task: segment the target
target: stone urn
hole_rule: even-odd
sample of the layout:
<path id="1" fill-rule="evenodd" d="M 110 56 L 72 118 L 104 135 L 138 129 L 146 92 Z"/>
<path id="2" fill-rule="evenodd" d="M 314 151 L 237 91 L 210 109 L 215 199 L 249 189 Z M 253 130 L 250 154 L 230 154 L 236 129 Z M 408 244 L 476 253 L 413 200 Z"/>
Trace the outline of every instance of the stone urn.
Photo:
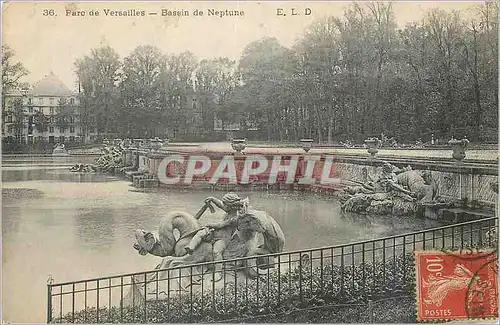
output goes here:
<path id="1" fill-rule="evenodd" d="M 151 146 L 152 151 L 158 152 L 159 150 L 162 146 L 163 141 L 157 137 L 154 138 L 150 140 Z"/>
<path id="2" fill-rule="evenodd" d="M 151 148 L 151 139 L 143 139 L 142 146 L 143 149 L 150 150 Z"/>
<path id="3" fill-rule="evenodd" d="M 300 140 L 300 144 L 303 150 L 307 153 L 309 152 L 312 147 L 313 141 L 315 140 L 311 139 L 307 139 L 305 138 Z"/>
<path id="4" fill-rule="evenodd" d="M 452 157 L 456 160 L 458 161 L 462 161 L 466 156 L 465 150 L 469 143 L 469 140 L 464 138 L 460 140 L 452 138 L 448 143 L 451 147 L 452 147 L 453 151 Z"/>
<path id="5" fill-rule="evenodd" d="M 142 139 L 138 138 L 134 138 L 136 139 L 133 139 L 133 144 L 134 148 L 139 149 L 139 147 L 140 147 L 142 143 Z"/>
<path id="6" fill-rule="evenodd" d="M 370 153 L 371 157 L 375 157 L 376 153 L 378 153 L 378 149 L 380 145 L 380 140 L 377 138 L 369 138 L 365 140 L 365 143 L 368 149 L 368 153 Z"/>
<path id="7" fill-rule="evenodd" d="M 231 142 L 232 149 L 235 150 L 237 154 L 241 154 L 242 152 L 246 147 L 246 138 L 244 139 L 232 139 Z"/>
<path id="8" fill-rule="evenodd" d="M 164 138 L 161 146 L 159 150 L 164 153 L 167 153 L 168 151 L 169 140 L 170 139 L 166 138 L 165 139 Z"/>
<path id="9" fill-rule="evenodd" d="M 123 140 L 123 146 L 125 149 L 129 149 L 130 148 L 132 144 L 132 140 L 128 138 L 127 138 Z"/>

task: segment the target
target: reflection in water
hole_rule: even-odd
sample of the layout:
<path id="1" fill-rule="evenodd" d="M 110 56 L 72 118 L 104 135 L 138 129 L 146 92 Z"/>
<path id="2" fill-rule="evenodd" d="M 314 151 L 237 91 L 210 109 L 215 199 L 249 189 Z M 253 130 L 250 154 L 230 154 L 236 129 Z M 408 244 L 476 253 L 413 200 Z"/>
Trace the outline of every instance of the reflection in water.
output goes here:
<path id="1" fill-rule="evenodd" d="M 94 182 L 100 182 L 106 180 L 116 180 L 117 178 L 109 175 L 105 175 L 94 173 L 77 173 L 69 171 L 69 167 L 59 168 L 55 167 L 38 167 L 34 166 L 32 167 L 20 169 L 16 167 L 12 167 L 8 168 L 2 167 L 3 172 L 2 177 L 2 182 L 14 182 L 36 180 L 58 181 L 75 183 Z M 39 169 L 44 168 L 46 169 Z"/>
<path id="2" fill-rule="evenodd" d="M 351 223 L 357 223 L 360 227 L 364 228 L 368 228 L 373 226 L 372 221 L 370 217 L 366 215 L 359 215 L 354 213 L 348 212 L 346 212 L 341 214 L 340 218 L 346 222 Z"/>
<path id="3" fill-rule="evenodd" d="M 87 245 L 93 249 L 98 249 L 106 251 L 111 255 L 110 247 L 111 247 L 115 237 L 115 230 L 117 226 L 114 218 L 120 217 L 116 210 L 108 208 L 104 208 L 97 211 L 83 209 L 79 209 L 75 215 L 75 222 L 76 224 L 75 235 L 79 237 L 83 244 Z"/>
<path id="4" fill-rule="evenodd" d="M 67 168 L 61 169 L 55 164 L 36 167 L 37 161 L 33 159 L 28 162 L 17 162 L 19 169 L 3 169 L 3 273 L 3 304 L 4 320 L 12 322 L 45 322 L 46 282 L 49 273 L 59 282 L 153 269 L 159 262 L 159 258 L 152 256 L 141 257 L 132 247 L 134 242 L 133 231 L 138 228 L 156 231 L 161 217 L 171 211 L 180 210 L 195 214 L 201 207 L 204 198 L 208 196 L 220 196 L 224 194 L 205 191 L 181 192 L 162 190 L 149 193 L 133 191 L 128 182 L 107 175 L 70 173 Z M 238 193 L 249 197 L 251 207 L 269 212 L 282 227 L 286 237 L 285 250 L 292 250 L 338 244 L 380 237 L 435 226 L 432 222 L 410 218 L 343 216 L 340 211 L 340 204 L 335 200 L 297 194 L 271 194 L 260 192 Z M 202 217 L 202 223 L 217 221 L 222 215 L 221 210 L 213 214 L 207 211 Z M 41 195 L 31 195 L 27 193 L 41 193 Z"/>
<path id="5" fill-rule="evenodd" d="M 2 199 L 5 200 L 21 199 L 36 198 L 42 197 L 44 194 L 42 191 L 34 189 L 18 188 L 10 188 L 8 189 L 2 189 Z"/>
<path id="6" fill-rule="evenodd" d="M 18 215 L 22 212 L 20 207 L 2 207 L 2 234 L 3 240 L 6 240 L 5 236 L 9 236 L 7 235 L 10 234 L 20 233 L 21 219 L 19 218 L 7 218 L 4 216 L 9 215 Z M 5 198 L 2 200 L 5 201 Z"/>
<path id="7" fill-rule="evenodd" d="M 77 163 L 91 163 L 95 160 L 97 156 L 74 156 L 58 157 L 54 157 L 50 155 L 44 156 L 22 156 L 24 155 L 8 156 L 2 156 L 2 166 L 20 166 L 24 167 L 36 165 L 59 166 L 73 165 Z"/>

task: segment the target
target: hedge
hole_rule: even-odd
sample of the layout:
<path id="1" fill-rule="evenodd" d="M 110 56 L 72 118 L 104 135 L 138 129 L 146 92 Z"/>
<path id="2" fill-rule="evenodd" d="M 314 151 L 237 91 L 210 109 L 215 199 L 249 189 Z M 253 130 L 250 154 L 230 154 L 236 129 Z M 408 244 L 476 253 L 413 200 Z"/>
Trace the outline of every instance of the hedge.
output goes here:
<path id="1" fill-rule="evenodd" d="M 367 306 L 368 299 L 373 301 L 373 322 L 415 322 L 414 267 L 413 254 L 409 253 L 404 256 L 400 255 L 384 263 L 379 262 L 374 265 L 369 263 L 352 266 L 344 266 L 343 273 L 339 265 L 332 265 L 296 268 L 278 276 L 277 272 L 238 284 L 227 283 L 224 289 L 217 290 L 214 294 L 208 292 L 176 296 L 170 299 L 169 304 L 164 300 L 147 302 L 145 306 L 127 307 L 120 313 L 120 307 L 99 308 L 99 323 L 128 323 L 145 322 L 149 323 L 242 322 L 276 323 L 289 322 L 304 323 L 367 322 L 369 318 Z M 97 323 L 97 308 L 89 308 L 75 313 L 74 323 Z M 66 314 L 62 318 L 54 319 L 54 322 L 73 322 L 72 314 Z"/>

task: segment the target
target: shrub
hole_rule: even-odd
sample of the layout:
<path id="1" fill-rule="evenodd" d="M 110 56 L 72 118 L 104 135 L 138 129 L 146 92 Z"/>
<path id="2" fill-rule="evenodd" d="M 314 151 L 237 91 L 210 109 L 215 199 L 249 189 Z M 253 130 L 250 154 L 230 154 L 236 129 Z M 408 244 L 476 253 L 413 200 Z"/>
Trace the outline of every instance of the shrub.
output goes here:
<path id="1" fill-rule="evenodd" d="M 370 318 L 368 313 L 367 300 L 373 300 L 373 322 L 415 322 L 414 269 L 413 253 L 403 256 L 398 256 L 386 262 L 368 263 L 352 266 L 327 265 L 322 267 L 308 265 L 300 269 L 296 268 L 281 274 L 274 272 L 256 279 L 236 283 L 227 283 L 224 289 L 208 292 L 175 296 L 168 301 L 162 300 L 147 302 L 145 306 L 127 307 L 120 312 L 119 307 L 99 308 L 99 322 L 106 323 L 125 322 L 129 323 L 138 322 L 156 323 L 233 322 L 242 321 L 246 322 L 273 323 L 291 322 L 302 323 L 368 322 Z M 97 323 L 97 308 L 88 308 L 87 310 L 76 312 L 74 318 L 77 323 Z M 54 322 L 72 322 L 72 315 L 68 314 Z"/>

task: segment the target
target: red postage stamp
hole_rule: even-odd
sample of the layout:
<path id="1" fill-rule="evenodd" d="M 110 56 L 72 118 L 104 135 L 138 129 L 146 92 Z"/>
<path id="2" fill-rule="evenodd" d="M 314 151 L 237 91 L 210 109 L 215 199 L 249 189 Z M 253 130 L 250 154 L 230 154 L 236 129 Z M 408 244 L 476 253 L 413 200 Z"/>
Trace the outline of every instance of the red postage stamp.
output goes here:
<path id="1" fill-rule="evenodd" d="M 497 252 L 493 250 L 485 250 L 483 251 L 452 252 L 434 251 L 415 251 L 416 280 L 417 316 L 418 321 L 498 318 L 498 275 Z"/>

